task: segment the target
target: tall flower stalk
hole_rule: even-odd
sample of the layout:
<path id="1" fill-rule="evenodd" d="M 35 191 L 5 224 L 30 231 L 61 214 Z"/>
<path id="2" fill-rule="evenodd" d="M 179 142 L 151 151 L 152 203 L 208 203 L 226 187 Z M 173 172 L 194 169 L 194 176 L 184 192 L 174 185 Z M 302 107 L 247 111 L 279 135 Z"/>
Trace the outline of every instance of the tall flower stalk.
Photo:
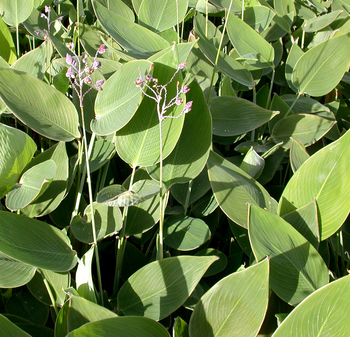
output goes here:
<path id="1" fill-rule="evenodd" d="M 157 244 L 157 259 L 159 260 L 163 259 L 164 243 L 164 231 L 163 233 L 165 208 L 164 201 L 163 174 L 163 148 L 162 125 L 163 120 L 167 118 L 178 118 L 190 111 L 192 106 L 192 101 L 187 102 L 179 115 L 175 116 L 167 115 L 167 110 L 171 107 L 175 105 L 179 106 L 183 104 L 185 100 L 180 96 L 190 91 L 187 85 L 181 87 L 179 82 L 176 83 L 176 95 L 169 100 L 168 99 L 168 93 L 167 86 L 172 82 L 179 71 L 185 68 L 186 63 L 181 63 L 168 82 L 164 84 L 158 84 L 158 79 L 149 74 L 145 75 L 144 79 L 140 70 L 139 76 L 134 82 L 141 90 L 144 95 L 156 102 L 159 128 L 159 140 L 160 144 L 159 148 L 160 158 L 159 191 L 159 234 Z"/>

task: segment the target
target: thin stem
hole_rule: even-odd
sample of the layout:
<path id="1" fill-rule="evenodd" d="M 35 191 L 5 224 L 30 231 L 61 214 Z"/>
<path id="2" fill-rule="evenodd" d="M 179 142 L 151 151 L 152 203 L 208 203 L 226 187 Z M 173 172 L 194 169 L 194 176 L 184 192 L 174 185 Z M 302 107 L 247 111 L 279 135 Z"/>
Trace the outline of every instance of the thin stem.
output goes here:
<path id="1" fill-rule="evenodd" d="M 292 109 L 296 103 L 298 99 L 301 95 L 301 93 L 299 92 L 296 98 L 292 104 L 289 108 L 287 112 L 284 117 L 284 118 L 288 116 L 292 111 Z"/>
<path id="2" fill-rule="evenodd" d="M 20 57 L 20 53 L 19 40 L 19 28 L 17 24 L 16 27 L 16 43 L 17 55 L 18 59 Z"/>
<path id="3" fill-rule="evenodd" d="M 242 2 L 242 8 L 241 19 L 244 20 L 244 9 L 245 7 L 244 0 Z"/>
<path id="4" fill-rule="evenodd" d="M 269 109 L 271 101 L 271 98 L 272 92 L 275 76 L 275 69 L 273 66 L 272 79 L 271 77 L 271 82 L 269 90 L 269 93 L 266 104 L 266 109 Z"/>
<path id="5" fill-rule="evenodd" d="M 234 0 L 231 0 L 229 8 L 226 14 L 225 21 L 222 34 L 217 52 L 214 66 L 213 70 L 210 84 L 208 92 L 207 103 L 209 103 L 211 90 L 212 88 L 215 75 L 217 67 L 218 61 L 219 61 L 220 53 L 222 46 L 224 35 L 225 33 L 228 20 L 228 19 L 233 1 Z"/>
<path id="6" fill-rule="evenodd" d="M 122 221 L 123 225 L 121 230 L 119 234 L 119 237 L 117 245 L 116 260 L 116 264 L 114 280 L 113 289 L 113 298 L 116 298 L 119 290 L 120 280 L 121 274 L 124 255 L 125 252 L 126 242 L 127 241 L 125 236 L 127 220 L 128 208 L 126 205 L 123 210 Z M 136 167 L 133 167 L 132 173 L 130 179 L 129 188 L 130 190 L 134 180 L 136 169 Z"/>
<path id="7" fill-rule="evenodd" d="M 188 207 L 191 194 L 192 190 L 193 180 L 190 180 L 186 196 L 184 208 L 185 210 L 185 215 L 186 215 Z"/>
<path id="8" fill-rule="evenodd" d="M 164 221 L 163 200 L 163 151 L 162 146 L 163 148 L 162 133 L 162 118 L 161 114 L 159 110 L 159 105 L 157 105 L 159 121 L 159 128 L 160 146 L 159 151 L 160 149 L 160 164 L 159 185 L 159 218 L 159 249 L 157 252 L 157 260 L 159 260 L 163 259 L 163 231 Z"/>
<path id="9" fill-rule="evenodd" d="M 179 45 L 180 41 L 180 35 L 179 20 L 179 15 L 178 0 L 176 0 L 176 8 L 177 24 L 177 40 L 178 40 L 177 42 Z"/>
<path id="10" fill-rule="evenodd" d="M 43 281 L 49 296 L 53 307 L 57 317 L 58 313 L 58 310 L 56 304 L 56 302 L 54 296 L 52 292 L 52 290 L 47 280 L 44 275 L 44 273 L 40 270 L 38 270 L 41 275 L 43 279 Z"/>

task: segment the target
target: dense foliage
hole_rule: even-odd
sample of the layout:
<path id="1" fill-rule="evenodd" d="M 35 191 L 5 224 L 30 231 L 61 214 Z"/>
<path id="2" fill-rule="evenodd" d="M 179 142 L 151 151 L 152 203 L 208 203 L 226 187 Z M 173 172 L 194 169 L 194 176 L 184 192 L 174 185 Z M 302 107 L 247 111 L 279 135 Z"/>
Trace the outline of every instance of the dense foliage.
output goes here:
<path id="1" fill-rule="evenodd" d="M 20 336 L 218 337 L 235 336 L 350 336 L 350 287 L 349 268 L 350 230 L 347 218 L 350 210 L 350 112 L 349 108 L 350 86 L 350 0 L 290 0 L 0 0 L 0 336 Z"/>

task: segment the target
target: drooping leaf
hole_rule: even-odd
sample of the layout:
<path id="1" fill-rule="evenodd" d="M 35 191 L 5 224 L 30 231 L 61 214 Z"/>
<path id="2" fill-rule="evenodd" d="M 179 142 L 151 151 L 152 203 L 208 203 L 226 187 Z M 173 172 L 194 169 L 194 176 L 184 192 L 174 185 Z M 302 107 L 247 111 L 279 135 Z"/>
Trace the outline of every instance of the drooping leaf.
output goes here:
<path id="1" fill-rule="evenodd" d="M 292 311 L 273 334 L 273 337 L 293 337 L 297 335 L 302 336 L 325 336 L 329 335 L 336 336 L 344 336 L 348 335 L 350 328 L 349 322 L 346 318 L 350 308 L 349 304 L 350 276 L 345 276 L 319 289 L 309 296 Z"/>
<path id="2" fill-rule="evenodd" d="M 116 337 L 114 336 L 123 337 L 170 337 L 170 336 L 166 329 L 159 323 L 151 319 L 144 317 L 116 317 L 114 318 L 104 319 L 85 324 L 85 325 L 73 331 L 66 336 L 69 337 L 84 337 L 89 335 L 99 337 Z"/>
<path id="3" fill-rule="evenodd" d="M 48 160 L 34 166 L 25 172 L 21 177 L 19 182 L 8 192 L 6 200 L 6 207 L 13 211 L 18 210 L 25 207 L 37 197 L 41 191 L 46 185 L 50 184 L 56 173 L 57 167 L 53 160 Z"/>
<path id="4" fill-rule="evenodd" d="M 340 81 L 344 74 L 349 68 L 350 61 L 347 52 L 350 47 L 350 33 L 335 37 L 319 44 L 309 50 L 299 58 L 293 70 L 291 80 L 293 84 L 301 94 L 307 94 L 311 96 L 323 96 L 332 90 Z"/>
<path id="5" fill-rule="evenodd" d="M 155 320 L 159 320 L 168 316 L 180 306 L 184 303 L 187 298 L 192 292 L 207 269 L 217 258 L 212 256 L 208 257 L 183 256 L 172 257 L 153 262 L 140 269 L 129 278 L 123 285 L 118 294 L 118 308 L 126 315 L 144 316 Z"/>
<path id="6" fill-rule="evenodd" d="M 55 227 L 40 221 L 12 213 L 0 211 L 0 251 L 12 258 L 33 266 L 40 268 L 58 271 L 67 271 L 73 268 L 77 261 L 76 252 L 71 249 L 68 237 Z"/>
<path id="7" fill-rule="evenodd" d="M 305 22 L 302 27 L 303 31 L 310 33 L 318 31 L 323 29 L 328 26 L 334 21 L 338 18 L 338 16 L 344 11 L 340 10 L 336 10 L 327 14 L 312 18 L 306 21 Z"/>
<path id="8" fill-rule="evenodd" d="M 11 188 L 14 185 L 18 182 L 20 175 L 25 167 L 30 161 L 36 150 L 36 144 L 28 135 L 21 131 L 4 124 L 0 124 L 0 198 L 2 198 Z"/>
<path id="9" fill-rule="evenodd" d="M 3 0 L 0 6 L 0 10 L 3 14 L 3 20 L 10 26 L 17 26 L 28 18 L 31 13 L 33 9 L 33 4 L 34 6 L 33 0 L 24 1 L 18 0 Z"/>
<path id="10" fill-rule="evenodd" d="M 267 209 L 274 214 L 277 210 L 277 203 L 259 183 L 241 169 L 212 151 L 207 162 L 208 170 L 209 180 L 216 199 L 220 207 L 229 218 L 238 224 L 243 227 L 247 227 L 248 208 L 247 203 L 251 203 Z"/>
<path id="11" fill-rule="evenodd" d="M 270 257 L 270 264 L 271 268 L 270 277 L 270 285 L 273 290 L 278 296 L 291 305 L 296 305 L 317 289 L 328 283 L 328 269 L 322 258 L 314 247 L 295 229 L 289 224 L 277 215 L 264 210 L 254 205 L 250 205 L 249 223 L 248 228 L 250 241 L 255 258 L 259 261 L 268 256 Z"/>
<path id="12" fill-rule="evenodd" d="M 231 96 L 222 96 L 211 99 L 210 103 L 210 109 L 213 120 L 213 135 L 228 136 L 239 135 L 255 129 L 267 122 L 279 113 L 278 111 L 272 111 L 264 109 L 257 105 L 245 99 Z"/>
<path id="13" fill-rule="evenodd" d="M 141 71 L 143 78 L 150 69 L 152 63 L 144 60 L 140 61 L 132 61 L 127 63 L 119 70 L 107 80 L 103 86 L 103 90 L 98 93 L 95 104 L 95 118 L 91 123 L 91 128 L 97 135 L 106 135 L 114 132 L 122 128 L 133 116 L 140 104 L 142 95 L 142 91 L 134 83 L 139 76 L 140 71 Z"/>
<path id="14" fill-rule="evenodd" d="M 156 32 L 161 32 L 176 25 L 177 23 L 181 23 L 185 16 L 187 11 L 188 5 L 188 0 L 182 0 L 178 1 L 170 0 L 165 0 L 160 3 L 158 0 L 144 0 L 141 4 L 138 11 L 138 18 L 140 23 L 150 29 Z"/>
<path id="15" fill-rule="evenodd" d="M 240 166 L 241 169 L 247 173 L 252 177 L 257 180 L 264 168 L 265 164 L 265 162 L 263 158 L 257 154 L 257 153 L 253 148 L 253 147 L 248 150 L 248 151 L 244 157 L 244 158 Z"/>
<path id="16" fill-rule="evenodd" d="M 273 61 L 275 56 L 273 47 L 251 27 L 239 18 L 233 14 L 229 14 L 229 19 L 227 25 L 227 30 L 230 40 L 236 49 L 238 53 L 242 56 L 253 53 L 255 59 L 247 60 L 247 63 L 255 67 L 260 68 L 274 68 Z"/>
<path id="17" fill-rule="evenodd" d="M 292 81 L 292 76 L 294 68 L 296 64 L 303 54 L 304 54 L 302 50 L 297 43 L 296 41 L 291 47 L 286 61 L 285 70 L 285 77 L 288 84 L 291 89 L 296 92 L 298 91 L 298 88 L 294 86 L 293 82 Z"/>
<path id="18" fill-rule="evenodd" d="M 71 141 L 76 138 L 80 137 L 78 129 L 78 117 L 77 112 L 72 102 L 63 94 L 54 88 L 40 80 L 24 72 L 12 69 L 0 68 L 0 97 L 15 116 L 32 129 L 50 139 L 61 141 Z"/>
<path id="19" fill-rule="evenodd" d="M 101 24 L 117 43 L 127 50 L 129 54 L 137 58 L 147 58 L 153 54 L 169 46 L 168 42 L 160 36 L 144 27 L 132 22 L 125 18 L 109 10 L 96 1 L 93 1 L 93 5 L 95 10 L 96 15 Z"/>
<path id="20" fill-rule="evenodd" d="M 304 146 L 301 142 L 299 142 L 292 138 L 291 140 L 290 147 L 290 164 L 294 174 L 310 156 L 309 155 L 306 150 Z"/>
<path id="21" fill-rule="evenodd" d="M 248 268 L 232 274 L 222 279 L 203 295 L 197 304 L 190 320 L 189 329 L 191 337 L 219 337 L 230 336 L 234 330 L 234 335 L 243 337 L 256 336 L 263 322 L 267 308 L 269 295 L 269 259 L 265 260 Z"/>
<path id="22" fill-rule="evenodd" d="M 350 140 L 350 132 L 348 132 L 336 141 L 323 148 L 307 160 L 292 177 L 286 186 L 280 199 L 278 212 L 282 216 L 306 205 L 316 199 L 319 215 L 320 237 L 323 241 L 338 230 L 348 216 L 349 212 L 350 193 L 348 193 L 348 188 L 350 184 L 350 177 L 347 158 L 350 156 L 350 149 L 348 145 Z"/>

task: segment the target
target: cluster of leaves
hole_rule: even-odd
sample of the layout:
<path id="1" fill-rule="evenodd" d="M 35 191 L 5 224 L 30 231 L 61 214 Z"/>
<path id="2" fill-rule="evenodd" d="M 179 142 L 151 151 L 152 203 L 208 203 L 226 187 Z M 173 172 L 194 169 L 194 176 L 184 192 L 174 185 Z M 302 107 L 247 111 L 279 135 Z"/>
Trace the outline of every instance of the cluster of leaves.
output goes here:
<path id="1" fill-rule="evenodd" d="M 348 168 L 350 153 L 349 67 L 350 63 L 350 0 L 344 0 L 196 0 L 0 0 L 0 7 L 0 317 L 0 334 L 6 336 L 114 336 L 191 337 L 272 335 L 276 336 L 349 336 L 350 328 L 346 315 L 350 308 L 349 250 L 350 172 Z"/>

